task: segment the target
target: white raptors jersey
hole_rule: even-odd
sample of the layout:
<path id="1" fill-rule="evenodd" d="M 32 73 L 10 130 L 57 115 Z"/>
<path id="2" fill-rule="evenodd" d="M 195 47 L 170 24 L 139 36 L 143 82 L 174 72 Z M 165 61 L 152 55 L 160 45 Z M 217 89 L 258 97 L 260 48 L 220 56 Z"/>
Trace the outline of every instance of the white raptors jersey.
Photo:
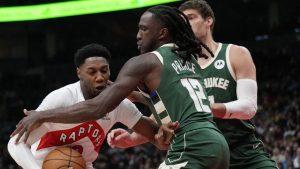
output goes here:
<path id="1" fill-rule="evenodd" d="M 116 122 L 120 122 L 131 128 L 135 125 L 142 115 L 133 103 L 126 99 L 121 102 L 119 106 L 102 118 L 96 121 L 92 121 L 76 124 L 45 123 L 31 134 L 28 143 L 31 144 L 31 151 L 33 155 L 40 164 L 41 165 L 44 158 L 49 152 L 59 146 L 69 146 L 79 151 L 83 156 L 86 162 L 87 169 L 93 169 L 92 162 L 96 160 L 99 151 L 107 133 Z M 50 93 L 43 101 L 37 109 L 39 111 L 56 108 L 69 106 L 85 100 L 82 93 L 79 81 L 61 88 Z"/>

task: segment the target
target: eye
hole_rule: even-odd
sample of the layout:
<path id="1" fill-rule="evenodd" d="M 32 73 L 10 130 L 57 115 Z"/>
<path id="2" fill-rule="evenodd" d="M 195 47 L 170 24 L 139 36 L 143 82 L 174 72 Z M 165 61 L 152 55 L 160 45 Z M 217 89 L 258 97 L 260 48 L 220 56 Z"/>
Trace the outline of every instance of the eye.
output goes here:
<path id="1" fill-rule="evenodd" d="M 186 17 L 190 20 L 194 19 L 195 17 L 195 15 L 189 15 Z"/>
<path id="2" fill-rule="evenodd" d="M 148 29 L 144 26 L 139 26 L 139 30 L 144 31 L 146 31 Z"/>
<path id="3" fill-rule="evenodd" d="M 102 69 L 101 72 L 102 73 L 104 74 L 108 72 L 108 70 L 106 69 Z"/>
<path id="4" fill-rule="evenodd" d="M 97 72 L 94 70 L 89 70 L 86 72 L 90 75 L 93 75 Z"/>

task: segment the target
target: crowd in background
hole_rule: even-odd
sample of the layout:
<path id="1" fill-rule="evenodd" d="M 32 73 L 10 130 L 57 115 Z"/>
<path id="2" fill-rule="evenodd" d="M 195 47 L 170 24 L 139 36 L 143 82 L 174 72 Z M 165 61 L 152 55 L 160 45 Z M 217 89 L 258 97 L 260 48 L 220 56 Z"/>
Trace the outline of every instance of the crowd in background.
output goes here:
<path id="1" fill-rule="evenodd" d="M 300 169 L 300 79 L 297 73 L 299 72 L 298 63 L 300 63 L 300 54 L 299 43 L 292 43 L 285 46 L 257 49 L 250 49 L 257 69 L 258 87 L 259 87 L 258 96 L 258 111 L 253 121 L 256 126 L 256 135 L 263 140 L 266 150 L 270 155 L 278 164 L 281 169 Z M 72 79 L 68 73 L 60 73 L 61 78 L 54 78 L 49 81 L 43 80 L 43 76 L 36 75 L 24 75 L 16 73 L 14 74 L 1 74 L 0 99 L 1 124 L 0 129 L 0 168 L 15 169 L 18 167 L 8 154 L 6 146 L 11 131 L 13 131 L 15 124 L 23 116 L 22 111 L 24 107 L 33 109 L 40 103 L 42 98 L 50 91 L 64 85 L 66 82 L 53 79 Z M 121 149 L 110 149 L 105 143 L 95 164 L 95 168 L 100 169 L 152 169 L 156 168 L 164 158 L 166 152 L 157 150 L 153 145 L 147 144 L 133 148 L 123 150 Z M 47 74 L 45 76 L 55 76 Z M 56 65 L 57 69 L 61 67 Z M 43 71 L 47 73 L 52 71 Z"/>

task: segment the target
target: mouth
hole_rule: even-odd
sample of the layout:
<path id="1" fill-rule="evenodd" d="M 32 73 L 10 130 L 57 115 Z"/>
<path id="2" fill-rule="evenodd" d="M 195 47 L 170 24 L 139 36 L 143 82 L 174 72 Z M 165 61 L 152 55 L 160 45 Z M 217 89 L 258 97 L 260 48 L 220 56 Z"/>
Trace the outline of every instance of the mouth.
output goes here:
<path id="1" fill-rule="evenodd" d="M 96 90 L 99 92 L 105 89 L 105 86 L 98 86 L 97 85 Z"/>
<path id="2" fill-rule="evenodd" d="M 140 50 L 142 45 L 140 45 L 142 44 L 138 42 L 137 45 L 137 49 Z"/>

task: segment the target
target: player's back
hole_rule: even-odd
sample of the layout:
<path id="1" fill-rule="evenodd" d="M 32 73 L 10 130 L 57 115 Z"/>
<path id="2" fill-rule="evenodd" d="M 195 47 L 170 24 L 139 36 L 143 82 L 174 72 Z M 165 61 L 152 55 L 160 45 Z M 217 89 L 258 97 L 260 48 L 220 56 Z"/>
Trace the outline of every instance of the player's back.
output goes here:
<path id="1" fill-rule="evenodd" d="M 196 60 L 193 58 L 184 61 L 173 49 L 177 47 L 173 44 L 165 44 L 154 52 L 163 65 L 163 67 L 160 84 L 156 91 L 154 91 L 150 94 L 153 106 L 153 114 L 157 113 L 156 119 L 161 120 L 163 124 L 172 121 L 179 121 L 180 125 L 179 129 L 177 129 L 168 151 L 166 160 L 161 164 L 160 168 L 177 168 L 181 167 L 194 169 L 195 168 L 201 169 L 212 168 L 227 168 L 229 161 L 229 150 L 225 139 L 215 125 L 213 121 L 208 99 L 204 90 L 203 81 L 201 74 L 201 70 Z"/>
<path id="2" fill-rule="evenodd" d="M 159 119 L 164 123 L 171 121 L 179 121 L 181 126 L 180 130 L 192 130 L 193 127 L 198 128 L 210 126 L 205 123 L 212 121 L 212 116 L 208 100 L 205 92 L 203 86 L 200 67 L 197 65 L 197 61 L 193 58 L 184 62 L 184 60 L 177 54 L 172 50 L 175 48 L 175 44 L 166 44 L 159 48 L 153 52 L 159 58 L 163 65 L 163 70 L 160 84 L 157 90 L 152 92 L 150 95 L 154 106 L 153 108 L 158 114 Z M 203 121 L 203 125 L 199 124 L 193 126 L 192 123 L 198 123 Z M 185 129 L 188 124 L 189 128 Z"/>

